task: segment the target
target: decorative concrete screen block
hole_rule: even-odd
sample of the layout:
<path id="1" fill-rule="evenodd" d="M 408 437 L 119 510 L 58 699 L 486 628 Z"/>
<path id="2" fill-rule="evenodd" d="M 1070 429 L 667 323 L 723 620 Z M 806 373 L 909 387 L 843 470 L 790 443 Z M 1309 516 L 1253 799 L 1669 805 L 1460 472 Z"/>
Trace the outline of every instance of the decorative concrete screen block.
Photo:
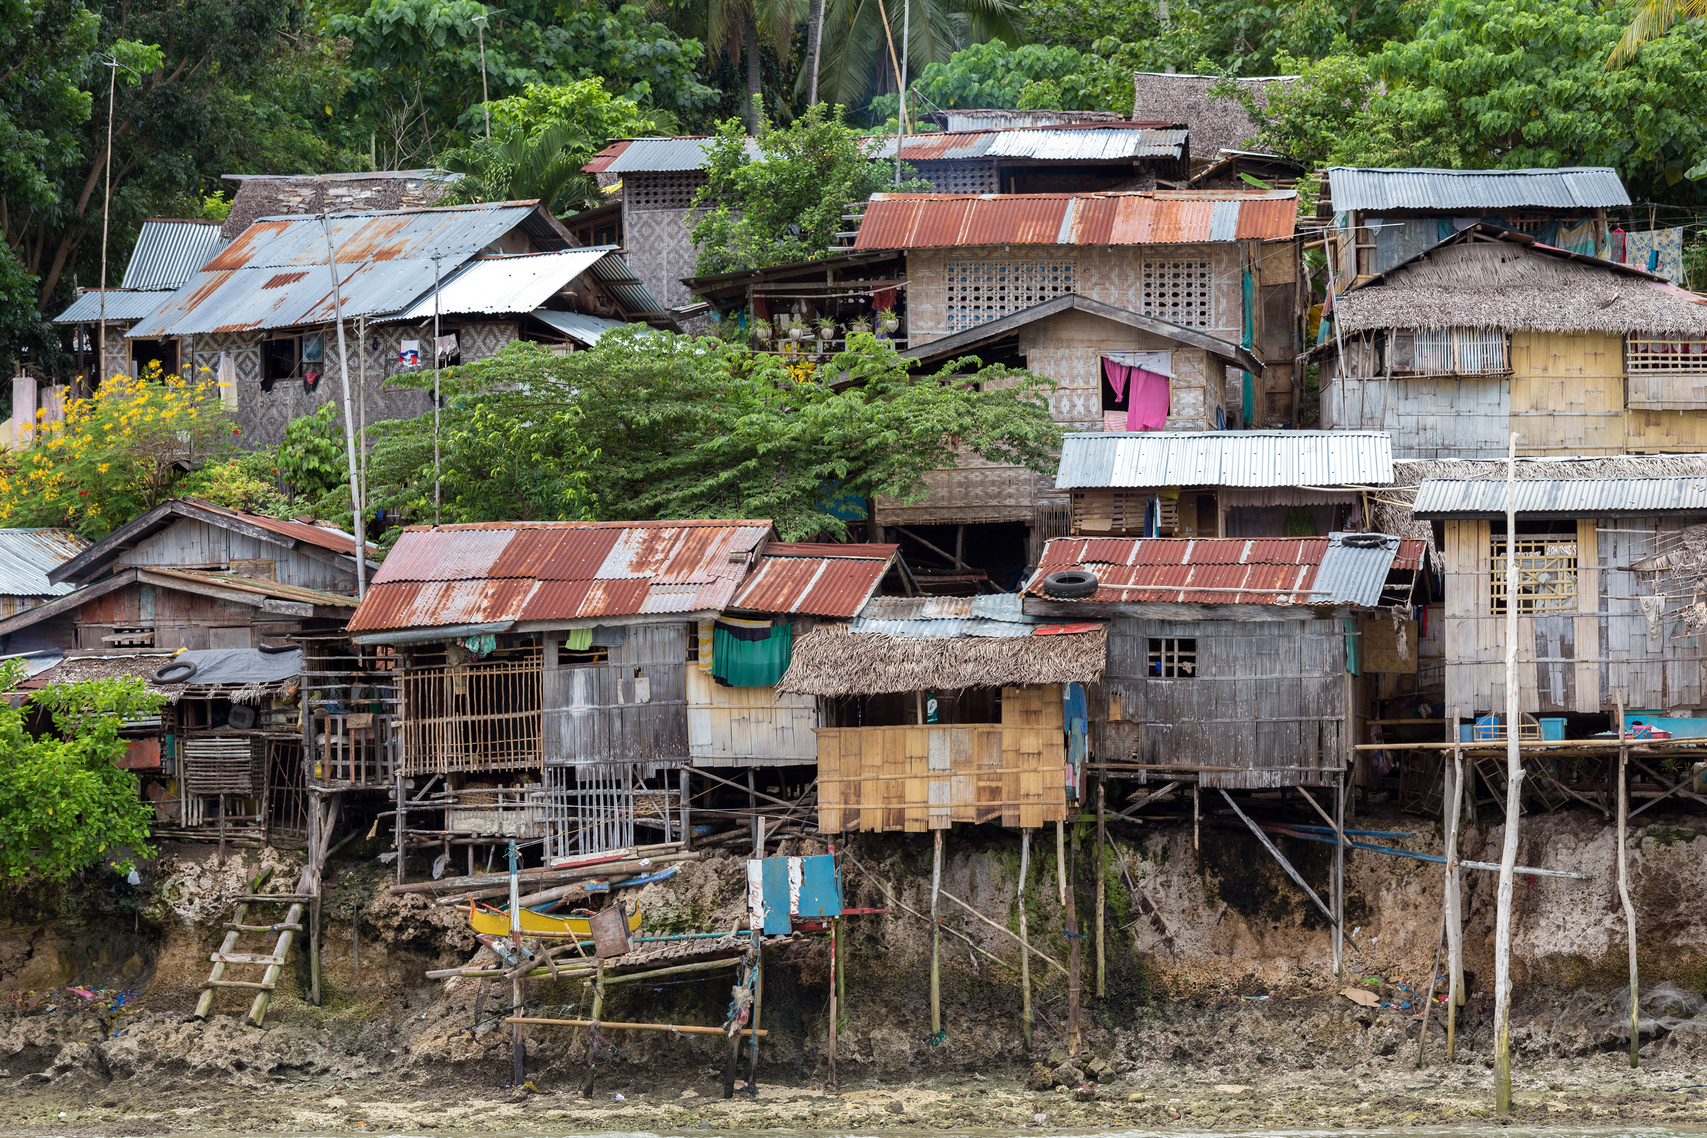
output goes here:
<path id="1" fill-rule="evenodd" d="M 929 181 L 937 193 L 976 194 L 1000 192 L 1000 184 L 995 162 L 953 161 L 914 163 L 918 176 Z"/>
<path id="2" fill-rule="evenodd" d="M 1140 313 L 1184 326 L 1214 328 L 1213 273 L 1209 259 L 1181 259 L 1177 260 L 1145 260 L 1141 272 Z"/>
<path id="3" fill-rule="evenodd" d="M 947 267 L 947 330 L 956 332 L 1028 309 L 1074 291 L 1076 264 L 1071 260 L 982 260 L 950 262 Z"/>
<path id="4" fill-rule="evenodd" d="M 694 194 L 706 183 L 707 177 L 704 172 L 698 170 L 666 173 L 630 174 L 624 179 L 627 208 L 634 211 L 675 210 L 686 210 L 691 207 Z"/>

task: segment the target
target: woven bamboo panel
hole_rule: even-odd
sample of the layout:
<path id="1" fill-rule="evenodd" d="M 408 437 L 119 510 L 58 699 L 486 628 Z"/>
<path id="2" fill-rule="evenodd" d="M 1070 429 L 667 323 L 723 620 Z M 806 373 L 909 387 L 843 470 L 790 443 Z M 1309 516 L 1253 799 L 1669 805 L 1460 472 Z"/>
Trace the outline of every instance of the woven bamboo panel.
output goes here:
<path id="1" fill-rule="evenodd" d="M 189 794 L 237 794 L 247 796 L 261 793 L 264 782 L 263 748 L 256 746 L 256 740 L 246 736 L 229 737 L 191 736 L 183 741 L 185 787 Z"/>
<path id="2" fill-rule="evenodd" d="M 1033 827 L 1065 818 L 1063 707 L 1059 685 L 1003 689 L 1003 724 L 933 725 L 817 729 L 819 776 L 819 826 L 822 831 L 915 832 L 948 828 L 953 822 L 998 822 L 1007 826 Z"/>

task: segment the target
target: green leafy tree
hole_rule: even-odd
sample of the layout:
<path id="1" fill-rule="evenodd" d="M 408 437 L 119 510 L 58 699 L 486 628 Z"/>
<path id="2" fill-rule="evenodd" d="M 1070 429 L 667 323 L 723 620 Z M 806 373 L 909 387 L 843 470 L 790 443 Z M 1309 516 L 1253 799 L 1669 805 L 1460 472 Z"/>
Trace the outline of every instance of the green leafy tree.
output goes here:
<path id="1" fill-rule="evenodd" d="M 147 689 L 140 679 L 129 676 L 57 685 L 31 694 L 26 705 L 50 713 L 54 729 L 37 737 L 25 727 L 25 710 L 0 700 L 0 879 L 17 884 L 33 878 L 59 882 L 106 859 L 120 873 L 132 869 L 135 858 L 153 855 L 147 841 L 154 808 L 140 799 L 136 775 L 117 766 L 127 744 L 119 735 L 120 722 L 156 715 L 167 699 Z M 23 673 L 14 661 L 0 675 L 6 690 L 13 690 Z"/>
<path id="2" fill-rule="evenodd" d="M 910 73 L 915 74 L 932 63 L 948 61 L 958 49 L 996 39 L 1015 47 L 1023 41 L 1017 25 L 1021 6 L 1013 0 L 826 0 L 819 93 L 826 102 L 851 107 L 865 107 L 875 95 L 894 89 L 905 26 Z M 805 74 L 797 89 L 805 90 Z"/>
<path id="3" fill-rule="evenodd" d="M 820 103 L 786 128 L 761 127 L 756 158 L 747 154 L 748 140 L 739 119 L 723 122 L 708 149 L 706 184 L 696 193 L 695 206 L 705 211 L 690 233 L 699 251 L 695 272 L 704 275 L 812 259 L 828 255 L 849 203 L 865 201 L 874 192 L 887 189 L 929 189 L 927 182 L 889 183 L 894 168 L 868 160 L 861 137 L 842 121 L 841 108 L 828 109 Z"/>
<path id="4" fill-rule="evenodd" d="M 298 417 L 287 424 L 283 441 L 271 454 L 272 463 L 285 488 L 289 504 L 317 511 L 323 507 L 333 514 L 349 512 L 348 454 L 341 419 L 336 403 L 325 403 L 311 413 Z M 327 501 L 341 496 L 341 501 Z"/>
<path id="5" fill-rule="evenodd" d="M 909 502 L 923 496 L 925 472 L 954 465 L 963 452 L 1043 471 L 1053 468 L 1061 437 L 1046 404 L 1051 383 L 1026 373 L 961 361 L 930 377 L 915 377 L 890 343 L 863 332 L 825 366 L 796 363 L 720 340 L 628 329 L 607 333 L 591 350 L 556 356 L 537 344 L 516 343 L 493 358 L 457 369 L 444 422 L 444 521 L 593 516 L 602 518 L 769 517 L 787 538 L 846 534 L 845 524 L 824 509 L 825 497 L 891 495 Z M 388 501 L 430 518 L 432 422 L 430 417 L 382 425 L 373 484 L 387 487 Z"/>
<path id="6" fill-rule="evenodd" d="M 1107 107 L 1105 63 L 1070 46 L 1033 44 L 1012 48 L 997 40 L 956 51 L 947 61 L 931 63 L 920 72 L 911 89 L 927 105 L 942 108 L 1011 108 L 1032 107 L 1066 110 L 1117 110 L 1130 113 L 1132 104 L 1131 81 L 1128 73 L 1120 107 Z M 880 119 L 895 116 L 899 98 L 892 94 L 873 99 L 870 111 Z"/>
<path id="7" fill-rule="evenodd" d="M 274 454 L 268 451 L 254 451 L 204 463 L 185 475 L 177 484 L 174 492 L 176 496 L 196 498 L 217 505 L 259 514 L 275 514 L 283 512 L 286 504 L 278 489 L 279 477 Z"/>

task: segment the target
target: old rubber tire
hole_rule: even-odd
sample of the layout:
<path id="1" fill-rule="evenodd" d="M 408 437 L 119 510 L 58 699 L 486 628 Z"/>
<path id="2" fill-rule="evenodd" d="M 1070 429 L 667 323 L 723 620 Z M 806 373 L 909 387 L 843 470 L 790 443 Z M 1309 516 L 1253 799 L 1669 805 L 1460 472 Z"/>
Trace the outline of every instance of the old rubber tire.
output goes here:
<path id="1" fill-rule="evenodd" d="M 257 646 L 258 650 L 264 654 L 280 654 L 296 650 L 298 646 L 294 644 L 270 644 L 262 643 Z"/>
<path id="2" fill-rule="evenodd" d="M 154 682 L 161 684 L 177 684 L 186 682 L 197 672 L 197 663 L 190 661 L 174 660 L 162 665 L 156 669 L 153 675 Z"/>
<path id="3" fill-rule="evenodd" d="M 1085 570 L 1074 569 L 1054 572 L 1045 577 L 1043 584 L 1043 592 L 1048 596 L 1060 599 L 1081 599 L 1090 597 L 1098 590 L 1099 582 L 1095 574 Z"/>

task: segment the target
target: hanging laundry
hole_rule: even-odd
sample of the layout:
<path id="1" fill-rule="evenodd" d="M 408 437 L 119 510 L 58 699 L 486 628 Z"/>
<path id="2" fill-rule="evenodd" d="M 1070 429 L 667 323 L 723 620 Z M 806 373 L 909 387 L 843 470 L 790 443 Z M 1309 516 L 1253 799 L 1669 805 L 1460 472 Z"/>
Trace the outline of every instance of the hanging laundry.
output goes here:
<path id="1" fill-rule="evenodd" d="M 1126 422 L 1128 431 L 1160 430 L 1164 427 L 1171 407 L 1171 378 L 1140 367 L 1131 368 L 1132 389 L 1129 396 Z"/>
<path id="2" fill-rule="evenodd" d="M 715 654 L 714 649 L 714 622 L 710 620 L 701 620 L 697 625 L 698 658 L 697 662 L 700 670 L 708 673 L 713 671 Z"/>
<path id="3" fill-rule="evenodd" d="M 320 371 L 309 371 L 304 373 L 303 382 L 303 386 L 306 393 L 312 394 L 316 388 L 322 374 Z"/>
<path id="4" fill-rule="evenodd" d="M 1596 223 L 1592 218 L 1573 225 L 1560 223 L 1554 239 L 1551 243 L 1557 247 L 1580 254 L 1592 256 L 1596 255 Z"/>
<path id="5" fill-rule="evenodd" d="M 714 646 L 713 679 L 728 687 L 766 687 L 776 684 L 787 669 L 792 657 L 792 625 L 784 623 L 774 625 L 767 621 L 744 621 L 721 617 L 714 625 Z"/>
<path id="6" fill-rule="evenodd" d="M 575 652 L 586 652 L 592 647 L 593 629 L 589 628 L 571 629 L 565 638 L 564 647 L 566 651 Z"/>
<path id="7" fill-rule="evenodd" d="M 1117 402 L 1125 399 L 1126 387 L 1133 367 L 1108 357 L 1103 357 L 1102 361 L 1105 374 L 1110 385 L 1114 392 Z"/>
<path id="8" fill-rule="evenodd" d="M 1626 263 L 1626 232 L 1620 228 L 1615 228 L 1608 233 L 1599 253 L 1600 258 L 1616 263 Z"/>
<path id="9" fill-rule="evenodd" d="M 418 340 L 401 340 L 398 356 L 398 362 L 405 367 L 418 367 L 420 363 L 420 345 Z"/>
<path id="10" fill-rule="evenodd" d="M 1679 228 L 1630 232 L 1627 236 L 1627 264 L 1664 277 L 1679 285 L 1684 282 L 1683 263 L 1683 230 Z"/>
<path id="11" fill-rule="evenodd" d="M 441 362 L 458 353 L 458 338 L 456 333 L 438 336 L 436 340 L 437 356 Z"/>

